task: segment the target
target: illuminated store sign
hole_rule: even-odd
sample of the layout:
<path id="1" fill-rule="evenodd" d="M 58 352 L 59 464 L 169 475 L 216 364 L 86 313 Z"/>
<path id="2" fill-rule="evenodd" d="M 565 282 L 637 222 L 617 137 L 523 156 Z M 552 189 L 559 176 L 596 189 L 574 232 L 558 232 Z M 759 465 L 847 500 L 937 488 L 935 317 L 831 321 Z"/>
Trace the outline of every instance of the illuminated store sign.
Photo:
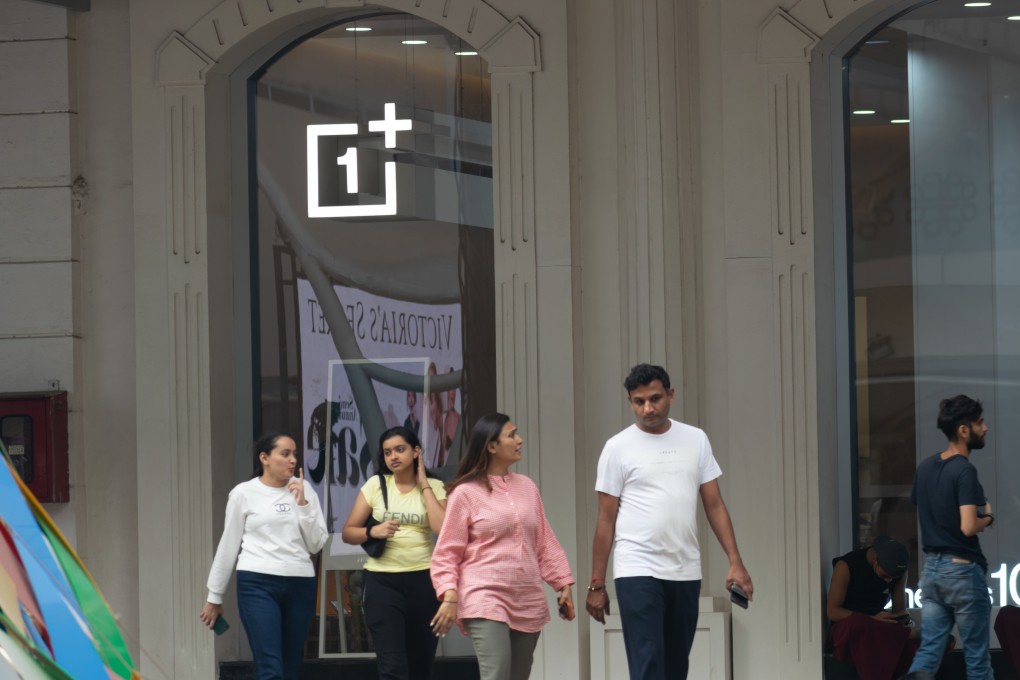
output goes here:
<path id="1" fill-rule="evenodd" d="M 1003 607 L 1009 605 L 1020 606 L 1020 564 L 1015 565 L 1010 568 L 1006 563 L 1001 563 L 998 570 L 988 575 L 997 582 L 997 593 L 992 587 L 988 587 L 989 596 L 992 606 Z M 922 590 L 919 588 L 915 590 L 907 586 L 905 590 L 907 600 L 906 604 L 909 609 L 922 608 Z M 891 602 L 886 608 L 891 609 Z"/>
<path id="2" fill-rule="evenodd" d="M 319 204 L 319 158 L 318 139 L 324 136 L 350 136 L 359 134 L 358 124 L 319 124 L 307 126 L 308 208 L 308 216 L 313 218 L 334 217 L 354 217 L 396 215 L 397 209 L 396 165 L 394 161 L 385 161 L 384 166 L 385 188 L 385 202 L 381 204 L 323 206 Z M 383 120 L 368 121 L 368 131 L 384 133 L 384 148 L 391 149 L 396 147 L 396 131 L 411 131 L 413 122 L 409 119 L 396 119 L 395 103 L 385 103 Z M 346 190 L 348 194 L 358 194 L 358 147 L 348 147 L 345 153 L 336 158 L 337 165 L 344 168 Z"/>

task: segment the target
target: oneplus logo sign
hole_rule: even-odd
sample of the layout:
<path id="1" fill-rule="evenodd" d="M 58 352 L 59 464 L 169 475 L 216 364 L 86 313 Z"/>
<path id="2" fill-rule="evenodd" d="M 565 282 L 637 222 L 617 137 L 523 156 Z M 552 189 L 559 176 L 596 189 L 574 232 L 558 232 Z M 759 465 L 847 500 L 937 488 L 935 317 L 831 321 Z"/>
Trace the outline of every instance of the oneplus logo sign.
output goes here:
<path id="1" fill-rule="evenodd" d="M 358 134 L 358 124 L 322 124 L 307 126 L 308 206 L 308 216 L 313 218 L 330 217 L 353 217 L 395 215 L 397 211 L 396 168 L 394 161 L 385 161 L 384 166 L 385 190 L 385 204 L 319 206 L 319 175 L 318 138 L 324 136 L 350 136 Z M 383 132 L 385 149 L 396 148 L 396 131 L 408 131 L 412 129 L 412 121 L 408 119 L 396 119 L 395 104 L 385 103 L 383 120 L 368 121 L 369 132 Z M 345 153 L 336 158 L 337 165 L 343 168 L 347 194 L 358 194 L 358 147 L 348 147 Z"/>

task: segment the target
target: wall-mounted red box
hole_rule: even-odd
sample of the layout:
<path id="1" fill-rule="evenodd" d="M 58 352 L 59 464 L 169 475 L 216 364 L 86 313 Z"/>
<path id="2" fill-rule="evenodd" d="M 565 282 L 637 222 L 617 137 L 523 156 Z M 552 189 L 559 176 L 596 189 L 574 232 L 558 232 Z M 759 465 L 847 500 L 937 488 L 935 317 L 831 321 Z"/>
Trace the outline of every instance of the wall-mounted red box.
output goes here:
<path id="1" fill-rule="evenodd" d="M 68 411 L 66 391 L 47 392 L 0 394 L 0 436 L 17 472 L 39 501 L 48 503 L 69 502 L 68 437 Z"/>

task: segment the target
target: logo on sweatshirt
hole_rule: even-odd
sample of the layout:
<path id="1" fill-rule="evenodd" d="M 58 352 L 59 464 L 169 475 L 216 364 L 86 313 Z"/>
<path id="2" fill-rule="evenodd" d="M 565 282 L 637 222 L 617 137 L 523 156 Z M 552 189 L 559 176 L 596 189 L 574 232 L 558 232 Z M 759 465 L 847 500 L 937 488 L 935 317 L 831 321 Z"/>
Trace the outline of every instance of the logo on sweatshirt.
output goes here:
<path id="1" fill-rule="evenodd" d="M 278 503 L 274 505 L 275 512 L 280 513 L 285 513 L 290 512 L 291 508 L 291 503 Z"/>

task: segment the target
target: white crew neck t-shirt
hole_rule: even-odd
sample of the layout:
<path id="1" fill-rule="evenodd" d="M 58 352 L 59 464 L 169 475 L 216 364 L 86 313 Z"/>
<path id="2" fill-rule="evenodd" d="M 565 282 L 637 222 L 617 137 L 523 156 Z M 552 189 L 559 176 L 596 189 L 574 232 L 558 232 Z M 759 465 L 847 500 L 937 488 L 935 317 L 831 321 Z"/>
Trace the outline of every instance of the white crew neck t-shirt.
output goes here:
<path id="1" fill-rule="evenodd" d="M 684 581 L 701 580 L 700 552 L 697 536 L 697 504 L 701 485 L 720 477 L 722 472 L 713 455 L 707 435 L 700 429 L 671 419 L 669 431 L 658 435 L 644 432 L 634 424 L 608 440 L 600 456 L 595 490 L 620 498 L 614 538 L 614 577 L 650 576 L 666 580 Z"/>

